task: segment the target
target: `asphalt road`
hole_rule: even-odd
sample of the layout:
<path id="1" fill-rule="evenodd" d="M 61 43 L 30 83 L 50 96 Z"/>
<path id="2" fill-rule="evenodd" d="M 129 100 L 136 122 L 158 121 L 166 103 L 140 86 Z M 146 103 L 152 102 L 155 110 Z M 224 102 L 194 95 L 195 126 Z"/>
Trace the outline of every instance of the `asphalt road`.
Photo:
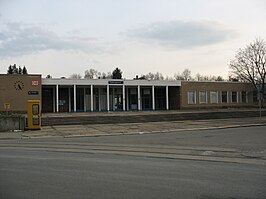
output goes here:
<path id="1" fill-rule="evenodd" d="M 121 198 L 195 198 L 199 199 L 266 198 L 266 165 L 265 161 L 266 143 L 266 127 L 237 128 L 201 131 L 185 131 L 169 133 L 131 135 L 123 136 L 92 137 L 88 138 L 16 140 L 1 140 L 0 145 L 0 198 L 9 198 L 13 199 L 20 198 L 108 198 L 112 199 Z"/>
<path id="2" fill-rule="evenodd" d="M 178 146 L 218 147 L 233 148 L 250 151 L 255 150 L 266 150 L 266 126 L 253 126 L 255 127 L 232 128 L 204 130 L 190 131 L 182 131 L 170 133 L 156 133 L 151 135 L 149 134 L 114 136 L 97 137 L 89 138 L 91 137 L 75 138 L 70 138 L 65 140 L 67 142 L 97 143 L 119 144 L 148 145 Z M 59 141 L 62 139 L 54 139 Z"/>

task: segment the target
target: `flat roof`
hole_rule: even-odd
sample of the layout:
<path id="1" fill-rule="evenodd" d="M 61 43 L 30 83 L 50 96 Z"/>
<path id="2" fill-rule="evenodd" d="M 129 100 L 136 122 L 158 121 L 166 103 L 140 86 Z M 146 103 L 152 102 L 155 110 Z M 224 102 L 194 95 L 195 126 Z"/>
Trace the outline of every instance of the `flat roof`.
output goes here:
<path id="1" fill-rule="evenodd" d="M 28 77 L 34 76 L 38 76 L 38 77 L 43 75 L 39 74 L 0 74 L 0 76 L 9 77 L 13 77 L 11 76 L 15 77 L 16 76 L 21 77 L 30 76 Z"/>
<path id="2" fill-rule="evenodd" d="M 158 80 L 137 80 L 109 79 L 77 79 L 57 78 L 43 78 L 42 81 L 42 85 L 100 85 L 104 86 L 109 85 L 115 85 L 119 86 L 123 85 L 128 86 L 139 86 L 137 85 L 144 86 L 181 86 L 181 81 L 179 80 L 174 81 Z"/>

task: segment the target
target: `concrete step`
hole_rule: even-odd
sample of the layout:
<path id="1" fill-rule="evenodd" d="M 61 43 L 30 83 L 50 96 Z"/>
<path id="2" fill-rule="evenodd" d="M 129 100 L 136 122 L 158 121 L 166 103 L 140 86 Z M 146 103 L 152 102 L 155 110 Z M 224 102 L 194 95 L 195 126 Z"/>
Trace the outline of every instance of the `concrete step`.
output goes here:
<path id="1" fill-rule="evenodd" d="M 172 121 L 195 120 L 220 119 L 240 118 L 253 117 L 259 117 L 259 110 L 252 110 L 240 111 L 236 110 L 230 111 L 224 111 L 220 110 L 218 111 L 206 111 L 184 112 L 168 113 L 166 112 L 154 114 L 127 114 L 126 112 L 122 114 L 112 115 L 108 115 L 108 113 L 104 113 L 95 115 L 91 115 L 88 113 L 85 115 L 81 115 L 73 113 L 69 116 L 65 114 L 53 116 L 44 116 L 42 119 L 42 126 L 67 125 L 73 125 L 96 124 L 106 124 L 129 123 L 140 123 L 149 122 Z M 266 110 L 262 110 L 262 116 L 266 116 Z"/>

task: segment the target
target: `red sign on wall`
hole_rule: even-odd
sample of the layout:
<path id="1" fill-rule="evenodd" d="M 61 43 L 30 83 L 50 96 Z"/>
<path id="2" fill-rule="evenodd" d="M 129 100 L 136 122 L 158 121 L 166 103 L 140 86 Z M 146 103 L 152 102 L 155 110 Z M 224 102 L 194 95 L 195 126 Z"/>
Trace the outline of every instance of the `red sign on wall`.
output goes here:
<path id="1" fill-rule="evenodd" d="M 33 80 L 32 82 L 32 86 L 38 86 L 39 82 L 37 80 Z"/>

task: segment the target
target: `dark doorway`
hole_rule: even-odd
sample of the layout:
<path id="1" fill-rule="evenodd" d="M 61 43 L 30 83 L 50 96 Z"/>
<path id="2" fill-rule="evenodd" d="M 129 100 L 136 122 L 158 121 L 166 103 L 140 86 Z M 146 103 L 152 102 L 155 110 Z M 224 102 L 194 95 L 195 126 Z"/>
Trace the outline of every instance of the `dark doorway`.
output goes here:
<path id="1" fill-rule="evenodd" d="M 158 110 L 165 110 L 166 108 L 166 91 L 165 87 L 155 87 L 155 109 Z"/>
<path id="2" fill-rule="evenodd" d="M 42 87 L 42 112 L 45 113 L 52 113 L 53 111 L 54 104 L 53 103 L 54 99 L 53 101 L 53 94 L 54 90 L 52 86 L 50 87 Z"/>
<path id="3" fill-rule="evenodd" d="M 152 89 L 150 88 L 143 88 L 142 91 L 142 110 L 152 110 Z"/>

